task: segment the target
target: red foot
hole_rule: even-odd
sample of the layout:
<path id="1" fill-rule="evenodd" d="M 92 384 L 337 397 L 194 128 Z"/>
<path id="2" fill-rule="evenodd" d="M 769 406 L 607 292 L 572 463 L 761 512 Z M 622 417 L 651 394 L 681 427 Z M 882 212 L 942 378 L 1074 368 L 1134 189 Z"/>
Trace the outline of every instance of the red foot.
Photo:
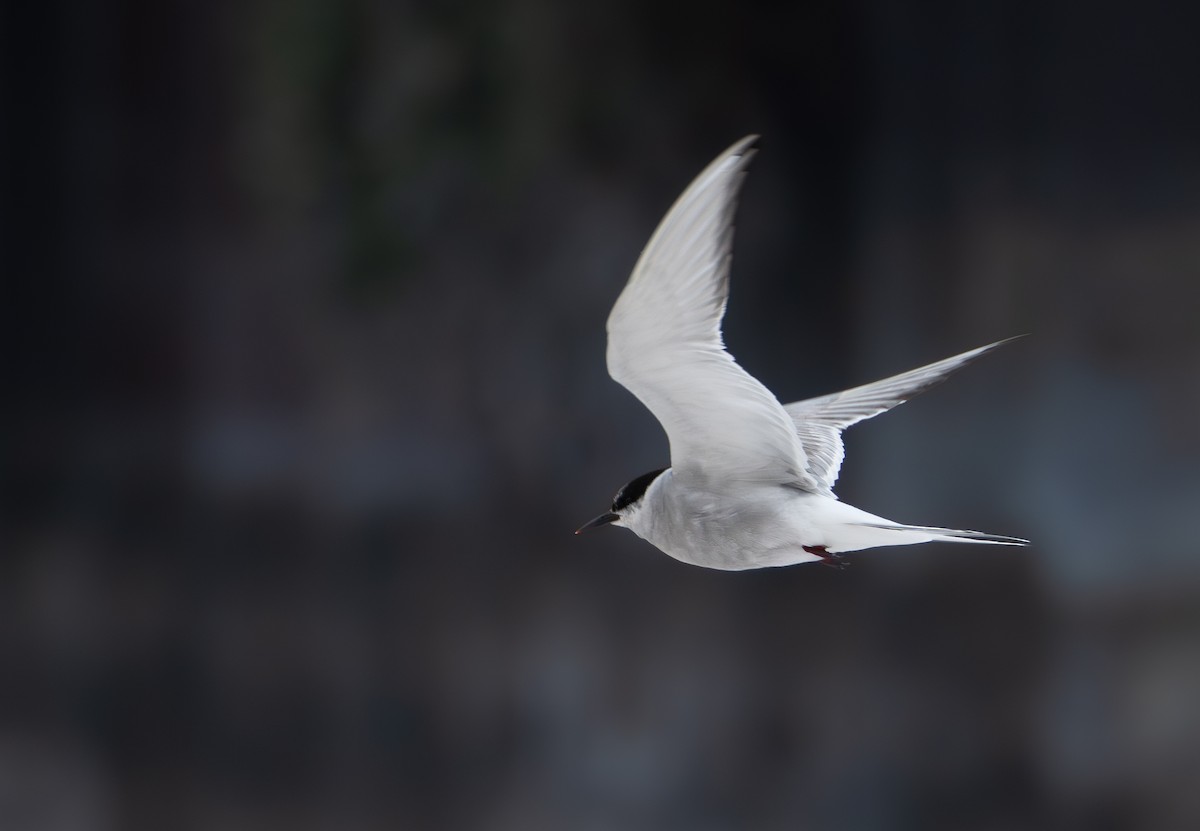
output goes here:
<path id="1" fill-rule="evenodd" d="M 835 554 L 831 554 L 824 545 L 814 546 L 803 545 L 802 549 L 807 552 L 820 558 L 820 562 L 824 565 L 840 569 L 845 568 L 847 563 L 837 558 L 841 555 Z"/>

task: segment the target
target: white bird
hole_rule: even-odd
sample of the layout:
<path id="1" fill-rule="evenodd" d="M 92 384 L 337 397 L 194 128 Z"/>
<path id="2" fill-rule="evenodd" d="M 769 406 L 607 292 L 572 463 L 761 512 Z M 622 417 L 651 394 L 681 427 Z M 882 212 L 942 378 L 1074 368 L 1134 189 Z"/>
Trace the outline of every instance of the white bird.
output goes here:
<path id="1" fill-rule="evenodd" d="M 723 345 L 720 325 L 727 302 L 735 201 L 757 137 L 750 136 L 733 145 L 702 172 L 671 207 L 646 246 L 608 319 L 607 367 L 612 378 L 629 390 L 654 414 L 668 434 L 672 467 L 640 475 L 619 489 L 608 511 L 575 532 L 606 524 L 627 528 L 681 562 L 722 570 L 740 570 L 821 561 L 835 565 L 838 554 L 867 548 L 937 541 L 1025 545 L 1027 540 L 966 530 L 900 524 L 840 502 L 832 490 L 844 456 L 841 430 L 904 402 L 1005 341 L 994 343 L 881 381 L 784 406 L 765 386 L 740 367 Z"/>

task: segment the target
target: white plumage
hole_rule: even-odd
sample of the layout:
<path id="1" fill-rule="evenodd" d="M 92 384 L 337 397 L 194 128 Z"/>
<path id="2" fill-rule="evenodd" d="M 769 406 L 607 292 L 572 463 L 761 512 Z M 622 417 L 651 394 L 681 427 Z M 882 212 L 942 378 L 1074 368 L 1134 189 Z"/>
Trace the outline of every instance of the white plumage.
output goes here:
<path id="1" fill-rule="evenodd" d="M 736 363 L 723 345 L 720 327 L 727 298 L 736 197 L 757 137 L 739 140 L 705 169 L 671 207 L 646 246 L 609 317 L 607 361 L 610 375 L 634 394 L 659 419 L 670 441 L 672 467 L 631 480 L 617 495 L 611 510 L 583 527 L 610 523 L 629 528 L 677 560 L 717 569 L 743 569 L 824 560 L 844 551 L 938 540 L 1019 545 L 1027 541 L 969 531 L 899 524 L 839 502 L 832 490 L 843 459 L 842 429 L 899 405 L 1000 344 L 994 343 L 878 382 L 784 406 L 765 387 Z"/>

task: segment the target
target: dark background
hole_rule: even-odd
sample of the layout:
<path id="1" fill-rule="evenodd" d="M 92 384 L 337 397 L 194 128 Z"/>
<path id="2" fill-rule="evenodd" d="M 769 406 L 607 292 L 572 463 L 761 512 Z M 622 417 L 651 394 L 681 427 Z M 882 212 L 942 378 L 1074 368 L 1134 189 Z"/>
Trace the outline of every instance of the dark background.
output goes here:
<path id="1" fill-rule="evenodd" d="M 860 2 L 763 7 L 721 3 L 384 2 L 88 3 L 7 3 L 1 24 L 5 371 L 0 589 L 0 829 L 65 829 L 807 829 L 1192 829 L 1200 827 L 1200 83 L 1199 15 L 1192 3 Z M 814 566 L 730 575 L 680 565 L 622 530 L 572 537 L 625 480 L 668 461 L 656 421 L 605 374 L 603 322 L 652 227 L 687 182 L 723 148 L 750 131 L 764 135 L 742 200 L 726 340 L 740 361 L 786 401 L 870 380 L 1013 334 L 1032 332 L 921 399 L 850 432 L 841 498 L 894 519 L 1030 537 L 1028 550 L 943 545 L 861 552 L 844 573 Z"/>

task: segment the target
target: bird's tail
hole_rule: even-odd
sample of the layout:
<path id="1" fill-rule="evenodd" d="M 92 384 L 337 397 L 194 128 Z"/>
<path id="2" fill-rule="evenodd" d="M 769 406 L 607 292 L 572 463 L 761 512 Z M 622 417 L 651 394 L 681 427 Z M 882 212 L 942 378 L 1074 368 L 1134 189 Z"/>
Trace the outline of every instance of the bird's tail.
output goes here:
<path id="1" fill-rule="evenodd" d="M 937 527 L 889 524 L 859 523 L 863 527 L 894 533 L 895 542 L 882 544 L 903 544 L 935 541 L 946 542 L 958 542 L 986 544 L 1024 546 L 1029 544 L 1029 540 L 1015 537 L 991 534 L 970 530 L 960 530 Z"/>

